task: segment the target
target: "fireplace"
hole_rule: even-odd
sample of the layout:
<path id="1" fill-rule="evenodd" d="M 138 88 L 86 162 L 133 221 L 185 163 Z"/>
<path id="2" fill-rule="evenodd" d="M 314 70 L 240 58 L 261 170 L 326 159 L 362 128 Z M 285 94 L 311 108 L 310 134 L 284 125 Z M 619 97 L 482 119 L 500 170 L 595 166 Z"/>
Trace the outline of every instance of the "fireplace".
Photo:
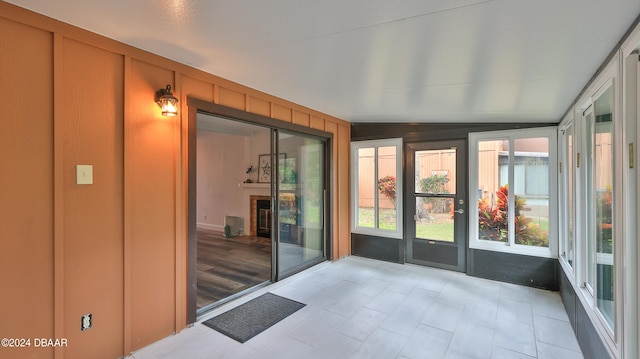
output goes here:
<path id="1" fill-rule="evenodd" d="M 256 232 L 257 236 L 267 238 L 271 238 L 271 200 L 257 200 L 256 207 Z"/>
<path id="2" fill-rule="evenodd" d="M 271 238 L 271 196 L 262 196 L 250 195 L 250 236 L 255 237 Z"/>

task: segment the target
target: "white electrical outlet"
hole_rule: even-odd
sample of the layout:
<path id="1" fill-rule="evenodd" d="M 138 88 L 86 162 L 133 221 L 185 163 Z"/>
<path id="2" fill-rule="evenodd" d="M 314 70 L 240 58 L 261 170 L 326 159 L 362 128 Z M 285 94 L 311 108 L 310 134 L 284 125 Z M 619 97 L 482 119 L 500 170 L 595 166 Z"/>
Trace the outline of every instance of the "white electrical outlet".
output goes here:
<path id="1" fill-rule="evenodd" d="M 90 329 L 92 326 L 92 314 L 88 313 L 90 314 L 86 314 L 81 317 L 81 331 L 84 331 Z"/>

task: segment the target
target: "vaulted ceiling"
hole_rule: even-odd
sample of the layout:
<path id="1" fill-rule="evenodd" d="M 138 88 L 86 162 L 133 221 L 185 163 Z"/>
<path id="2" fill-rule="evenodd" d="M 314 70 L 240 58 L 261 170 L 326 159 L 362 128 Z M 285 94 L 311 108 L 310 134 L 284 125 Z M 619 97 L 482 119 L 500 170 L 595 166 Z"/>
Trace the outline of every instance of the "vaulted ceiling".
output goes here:
<path id="1" fill-rule="evenodd" d="M 104 1 L 50 0 L 9 0 L 14 4 L 200 69 L 216 75 L 352 122 L 557 122 L 640 13 L 640 0 L 253 0 L 118 0 Z"/>

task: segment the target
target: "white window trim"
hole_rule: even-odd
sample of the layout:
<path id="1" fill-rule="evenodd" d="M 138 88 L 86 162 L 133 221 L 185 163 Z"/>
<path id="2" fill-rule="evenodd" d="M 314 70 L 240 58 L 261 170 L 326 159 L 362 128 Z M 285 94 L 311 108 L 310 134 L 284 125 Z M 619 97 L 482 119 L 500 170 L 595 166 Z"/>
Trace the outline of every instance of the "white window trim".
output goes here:
<path id="1" fill-rule="evenodd" d="M 624 156 L 623 148 L 624 144 L 618 140 L 624 138 L 620 113 L 621 104 L 620 93 L 621 86 L 617 78 L 619 58 L 615 56 L 581 98 L 577 101 L 578 105 L 574 109 L 574 121 L 576 140 L 576 146 L 583 155 L 582 162 L 575 179 L 580 181 L 576 186 L 579 193 L 576 204 L 576 244 L 580 250 L 576 253 L 575 278 L 573 283 L 576 294 L 596 330 L 613 357 L 620 357 L 623 350 L 621 339 L 626 335 L 623 312 L 626 300 L 622 287 L 626 285 L 622 269 L 624 265 L 625 245 L 627 236 L 621 224 L 625 215 L 623 189 L 623 168 L 616 161 Z M 612 258 L 615 262 L 615 313 L 615 328 L 610 328 L 603 315 L 597 307 L 597 300 L 587 287 L 587 272 L 588 268 L 586 239 L 590 233 L 586 229 L 589 222 L 588 218 L 591 208 L 585 208 L 588 191 L 586 184 L 586 150 L 589 140 L 583 115 L 594 104 L 594 100 L 602 94 L 609 86 L 613 91 L 613 101 L 612 106 L 614 137 L 614 211 L 615 215 L 613 226 L 615 233 L 614 253 Z M 594 256 L 595 261 L 604 259 Z"/>
<path id="2" fill-rule="evenodd" d="M 359 141 L 351 143 L 351 170 L 354 175 L 351 176 L 351 227 L 352 233 L 390 238 L 403 239 L 403 184 L 402 169 L 403 145 L 402 138 L 395 138 L 393 139 Z M 358 190 L 359 180 L 357 174 L 359 173 L 358 162 L 358 151 L 360 148 L 385 147 L 390 147 L 395 145 L 397 154 L 396 161 L 396 230 L 387 230 L 383 229 L 358 226 L 357 209 L 358 211 Z M 375 176 L 377 179 L 377 170 Z"/>
<path id="3" fill-rule="evenodd" d="M 587 312 L 600 335 L 612 351 L 620 352 L 619 339 L 619 334 L 622 330 L 622 306 L 621 299 L 615 300 L 614 313 L 615 322 L 614 329 L 610 327 L 597 305 L 597 299 L 594 293 L 598 288 L 591 288 L 587 282 L 589 266 L 587 250 L 588 246 L 585 242 L 581 252 L 580 274 L 577 278 L 580 284 L 580 290 L 576 291 L 585 308 L 590 308 Z M 613 166 L 614 190 L 613 194 L 614 204 L 614 217 L 613 228 L 615 241 L 614 246 L 614 254 L 604 257 L 595 252 L 594 263 L 610 262 L 615 264 L 615 283 L 623 283 L 623 278 L 621 269 L 624 249 L 622 249 L 624 233 L 620 224 L 624 215 L 622 204 L 623 199 L 622 192 L 623 184 L 621 180 L 622 176 L 621 167 L 614 161 Z M 593 111 L 593 105 L 598 97 L 608 89 L 612 90 L 613 101 L 612 106 L 612 119 L 614 151 L 614 158 L 622 158 L 622 153 L 617 138 L 623 138 L 618 114 L 619 102 L 619 90 L 617 86 L 615 66 L 609 65 L 608 69 L 603 74 L 601 81 L 593 86 L 591 94 L 583 103 L 579 110 L 585 113 L 589 110 Z M 595 218 L 595 209 L 591 207 L 583 211 L 581 217 L 582 223 L 581 227 L 586 229 L 590 224 L 590 216 Z M 586 130 L 584 115 L 582 119 L 583 127 L 581 134 L 584 138 L 581 142 L 582 152 L 586 154 L 586 148 L 591 145 Z M 590 194 L 586 184 L 587 171 L 586 155 L 584 161 L 585 167 L 580 174 L 584 177 L 582 193 L 587 199 Z M 624 298 L 619 284 L 615 288 L 614 298 Z M 585 230 L 582 237 L 589 241 L 593 241 L 592 234 L 589 230 Z"/>
<path id="4" fill-rule="evenodd" d="M 638 138 L 640 138 L 640 128 L 638 124 L 640 103 L 638 88 L 640 84 L 640 59 L 637 54 L 631 55 L 635 51 L 640 50 L 640 26 L 636 26 L 633 32 L 621 47 L 620 94 L 618 100 L 620 104 L 620 124 L 618 128 L 622 130 L 622 163 L 626 164 L 621 167 L 623 186 L 621 198 L 625 202 L 620 204 L 623 208 L 622 216 L 624 216 L 623 240 L 619 251 L 625 267 L 619 287 L 623 287 L 624 303 L 621 311 L 625 320 L 619 342 L 623 348 L 625 357 L 638 357 L 639 351 L 638 339 L 640 335 L 638 325 L 639 312 L 638 299 L 639 290 L 638 286 L 639 270 L 638 261 L 640 251 L 636 239 L 640 230 L 640 221 L 637 220 L 640 203 L 640 195 L 638 191 Z M 635 143 L 635 168 L 629 168 L 629 143 Z"/>
<path id="5" fill-rule="evenodd" d="M 634 51 L 640 50 L 640 26 L 636 26 L 634 30 L 624 42 L 618 52 L 596 77 L 593 82 L 576 101 L 576 105 L 570 109 L 574 119 L 575 149 L 576 153 L 583 153 L 584 137 L 582 114 L 592 103 L 592 97 L 609 81 L 613 78 L 614 102 L 614 148 L 616 169 L 613 176 L 618 179 L 613 191 L 616 215 L 613 223 L 616 243 L 613 258 L 616 262 L 615 277 L 615 300 L 616 314 L 615 334 L 611 332 L 595 305 L 595 300 L 584 288 L 585 273 L 584 230 L 585 221 L 583 200 L 584 194 L 584 181 L 583 168 L 578 168 L 575 174 L 576 186 L 575 250 L 574 277 L 569 274 L 571 269 L 562 260 L 560 263 L 597 333 L 612 357 L 619 358 L 637 358 L 640 351 L 638 341 L 640 308 L 638 300 L 640 291 L 639 287 L 640 269 L 638 262 L 640 255 L 640 247 L 637 242 L 637 236 L 640 231 L 640 222 L 638 218 L 640 195 L 638 184 L 639 173 L 638 160 L 640 132 L 639 122 L 640 112 L 638 93 L 640 86 L 640 61 Z M 629 168 L 629 143 L 635 143 L 636 168 Z"/>
<path id="6" fill-rule="evenodd" d="M 545 127 L 541 128 L 524 129 L 475 133 L 469 133 L 469 203 L 474 205 L 469 205 L 469 244 L 470 248 L 550 258 L 557 258 L 558 254 L 558 184 L 556 180 L 557 176 L 557 127 Z M 539 247 L 515 244 L 512 238 L 506 243 L 478 239 L 478 189 L 478 141 L 503 140 L 507 139 L 511 141 L 517 139 L 537 137 L 549 137 L 549 247 Z M 510 170 L 508 182 L 513 183 L 514 174 Z M 513 218 L 513 206 L 510 206 L 510 217 Z M 513 149 L 510 145 L 510 153 L 513 153 Z"/>
<path id="7" fill-rule="evenodd" d="M 576 197 L 577 183 L 576 178 L 577 176 L 575 158 L 577 153 L 576 148 L 577 140 L 573 115 L 569 114 L 561 124 L 559 129 L 558 138 L 558 152 L 561 156 L 558 160 L 562 165 L 562 171 L 558 173 L 559 205 L 559 230 L 558 234 L 559 242 L 559 255 L 560 263 L 572 283 L 575 279 L 575 268 L 577 263 L 576 236 L 577 219 L 575 218 L 576 208 Z M 573 205 L 574 211 L 574 217 L 570 219 L 569 206 L 568 174 L 572 170 L 574 174 L 573 192 L 574 190 L 574 201 Z M 568 248 L 569 224 L 572 220 L 574 228 L 573 258 L 569 258 L 567 252 Z M 573 166 L 569 168 L 567 141 L 566 131 L 570 131 L 573 138 L 573 156 L 572 161 Z M 569 259 L 572 259 L 573 263 L 569 264 Z M 563 131 L 562 135 L 559 131 Z"/>

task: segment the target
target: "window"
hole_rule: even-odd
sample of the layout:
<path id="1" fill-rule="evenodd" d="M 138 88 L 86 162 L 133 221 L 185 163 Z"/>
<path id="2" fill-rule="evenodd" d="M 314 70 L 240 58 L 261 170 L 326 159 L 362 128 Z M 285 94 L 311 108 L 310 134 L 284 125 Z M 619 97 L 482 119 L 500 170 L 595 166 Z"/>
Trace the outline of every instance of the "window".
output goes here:
<path id="1" fill-rule="evenodd" d="M 611 85 L 597 96 L 592 107 L 585 112 L 585 122 L 587 133 L 587 194 L 588 198 L 587 221 L 587 279 L 586 283 L 591 293 L 595 298 L 596 307 L 609 326 L 613 331 L 615 314 L 614 291 L 615 278 L 614 247 L 614 232 L 613 228 L 614 218 L 614 178 L 613 125 L 613 97 Z"/>
<path id="2" fill-rule="evenodd" d="M 624 298 L 623 284 L 637 282 L 633 274 L 624 282 L 625 272 L 621 264 L 624 248 L 623 228 L 625 219 L 635 221 L 637 216 L 625 217 L 625 203 L 620 203 L 629 187 L 625 187 L 624 178 L 627 165 L 622 149 L 626 147 L 625 134 L 621 128 L 620 103 L 616 103 L 615 66 L 611 65 L 605 72 L 606 76 L 591 87 L 574 110 L 561 125 L 559 133 L 562 156 L 562 163 L 559 183 L 562 187 L 561 204 L 561 217 L 562 221 L 560 261 L 563 269 L 598 332 L 610 348 L 620 348 L 619 341 L 623 336 Z M 636 239 L 627 237 L 635 243 Z M 636 297 L 631 294 L 627 299 Z"/>
<path id="3" fill-rule="evenodd" d="M 575 236 L 575 196 L 576 186 L 575 179 L 576 163 L 574 159 L 576 159 L 574 125 L 572 120 L 560 130 L 561 152 L 561 163 L 559 167 L 560 171 L 562 192 L 561 199 L 561 216 L 562 222 L 560 258 L 565 263 L 571 268 L 569 275 L 574 274 L 574 264 L 575 260 L 574 251 L 575 246 L 574 242 Z"/>
<path id="4" fill-rule="evenodd" d="M 402 150 L 402 139 L 397 139 L 385 140 L 353 142 L 351 146 L 353 174 L 357 174 L 352 177 L 352 231 L 356 233 L 376 235 L 402 239 L 402 174 L 401 170 Z"/>
<path id="5" fill-rule="evenodd" d="M 556 236 L 557 223 L 556 174 L 556 152 L 555 147 L 556 131 L 552 128 L 506 131 L 470 134 L 470 202 L 479 204 L 470 208 L 470 247 L 475 248 L 550 257 L 557 253 Z"/>

